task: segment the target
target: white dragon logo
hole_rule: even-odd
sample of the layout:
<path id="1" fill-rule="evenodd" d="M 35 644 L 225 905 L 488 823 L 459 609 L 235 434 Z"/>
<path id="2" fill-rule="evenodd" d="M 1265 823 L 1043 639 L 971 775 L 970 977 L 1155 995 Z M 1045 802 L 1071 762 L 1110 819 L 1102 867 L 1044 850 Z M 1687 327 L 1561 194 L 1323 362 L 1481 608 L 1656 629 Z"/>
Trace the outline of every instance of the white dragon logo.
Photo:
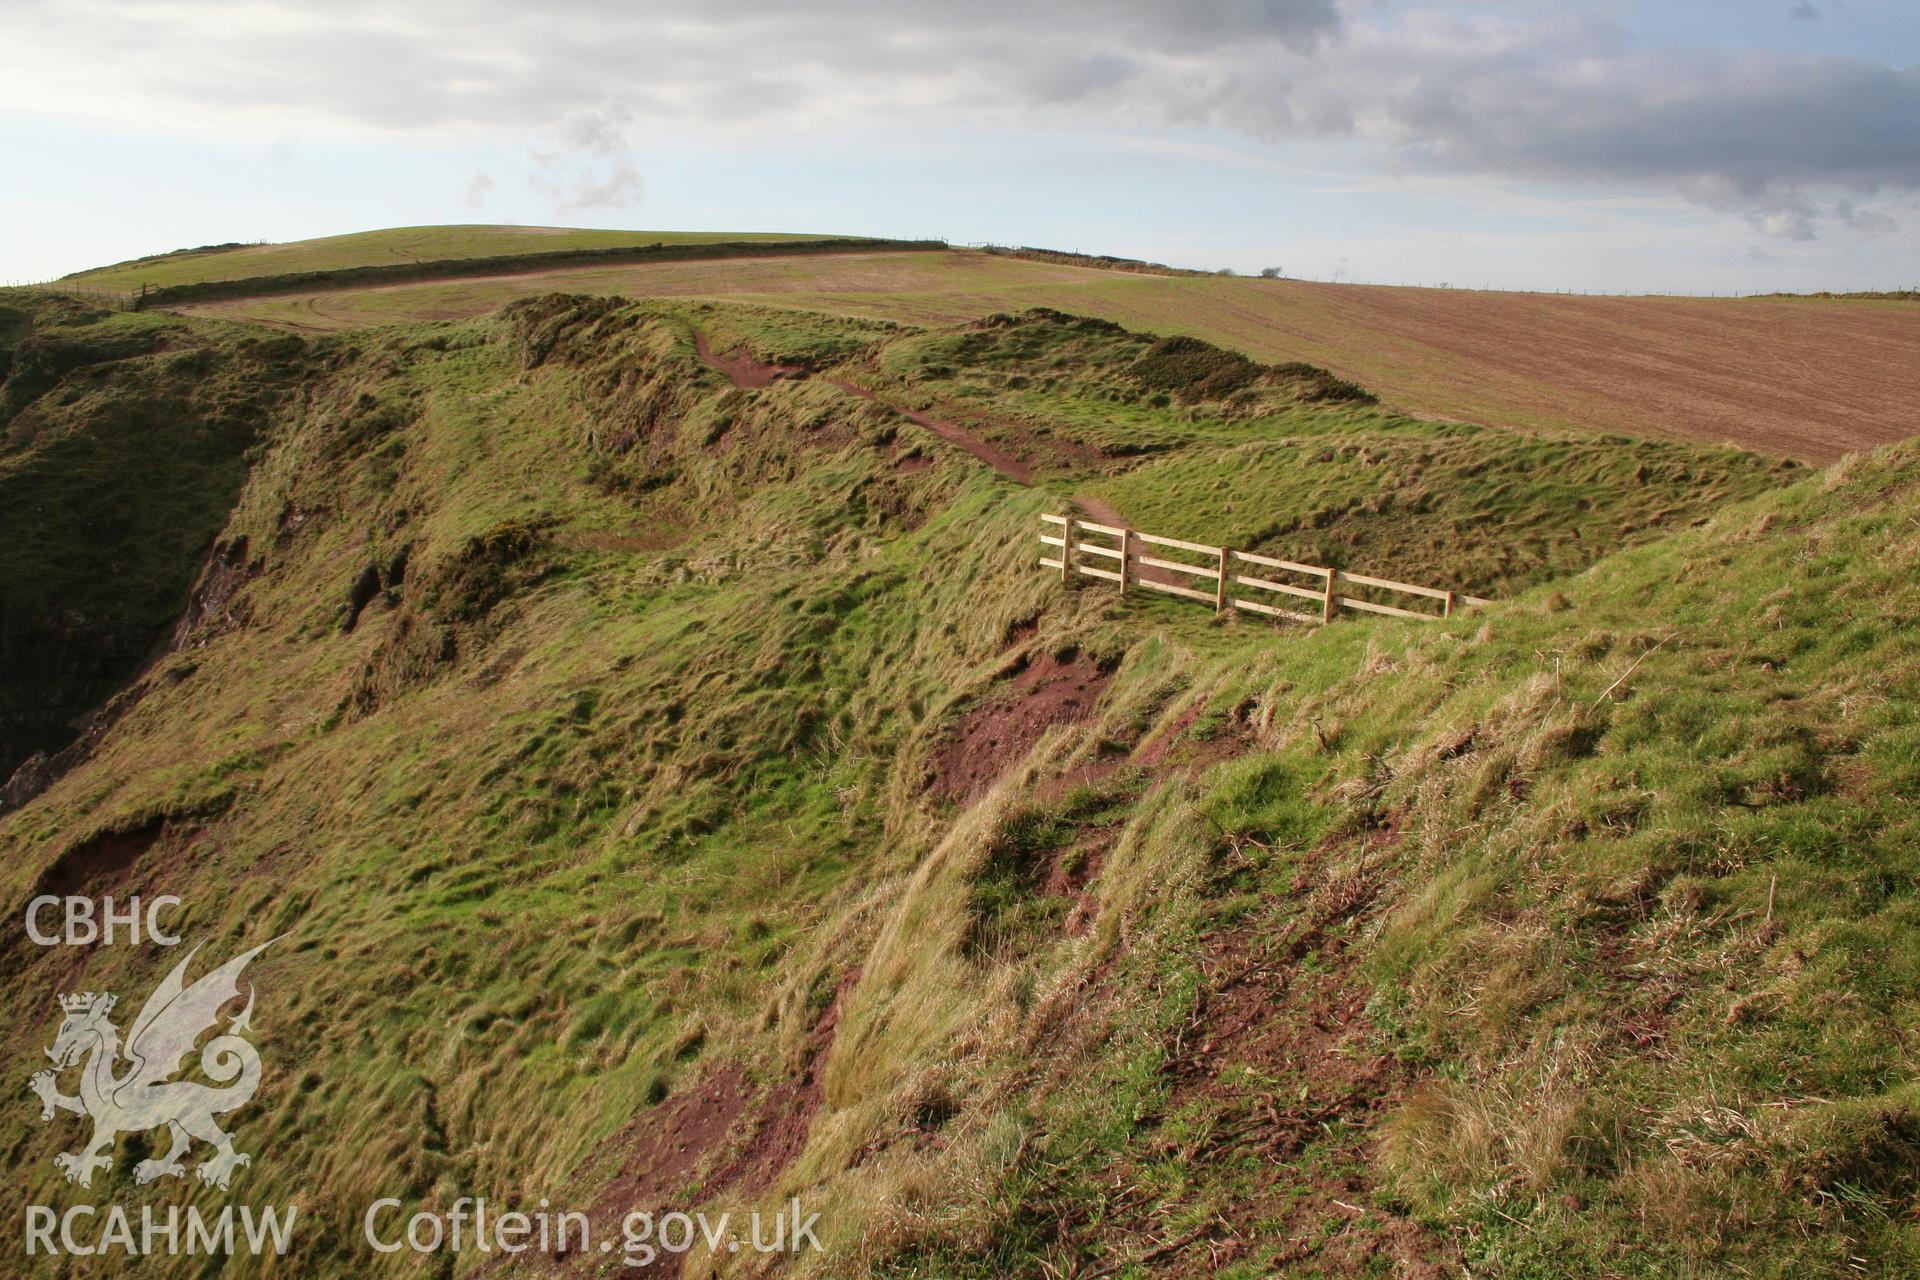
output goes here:
<path id="1" fill-rule="evenodd" d="M 122 1054 L 119 1030 L 107 1017 L 118 1000 L 113 994 L 89 992 L 57 998 L 66 1015 L 47 1054 L 56 1066 L 32 1075 L 28 1086 L 42 1102 L 41 1120 L 51 1120 L 58 1108 L 93 1119 L 93 1137 L 81 1151 L 56 1155 L 55 1161 L 70 1182 L 89 1187 L 95 1169 L 110 1167 L 116 1134 L 167 1128 L 173 1145 L 163 1158 L 141 1160 L 134 1169 L 138 1184 L 185 1173 L 180 1160 L 196 1139 L 215 1148 L 215 1155 L 195 1168 L 201 1181 L 225 1190 L 235 1169 L 252 1163 L 213 1120 L 248 1103 L 261 1081 L 257 1049 L 240 1034 L 249 1031 L 254 995 L 249 987 L 246 1008 L 200 1050 L 199 1066 L 206 1076 L 224 1088 L 170 1079 L 204 1032 L 216 1026 L 221 1008 L 239 995 L 237 980 L 247 964 L 276 938 L 268 940 L 186 986 L 184 974 L 198 947 L 192 949 L 150 995 L 127 1034 L 124 1055 L 130 1065 L 123 1075 L 114 1074 Z M 60 1094 L 57 1075 L 85 1057 L 77 1097 Z"/>

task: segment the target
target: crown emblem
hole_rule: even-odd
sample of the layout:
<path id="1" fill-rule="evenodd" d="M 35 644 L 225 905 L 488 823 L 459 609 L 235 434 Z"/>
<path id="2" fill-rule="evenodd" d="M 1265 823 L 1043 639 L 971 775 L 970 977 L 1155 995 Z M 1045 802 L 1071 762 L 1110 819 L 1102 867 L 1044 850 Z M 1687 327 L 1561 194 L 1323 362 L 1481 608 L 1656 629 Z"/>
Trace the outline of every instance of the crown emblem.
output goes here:
<path id="1" fill-rule="evenodd" d="M 69 1013 L 82 1013 L 96 1011 L 103 1013 L 111 1010 L 117 999 L 114 995 L 89 992 L 58 996 L 58 1001 L 63 1010 Z"/>

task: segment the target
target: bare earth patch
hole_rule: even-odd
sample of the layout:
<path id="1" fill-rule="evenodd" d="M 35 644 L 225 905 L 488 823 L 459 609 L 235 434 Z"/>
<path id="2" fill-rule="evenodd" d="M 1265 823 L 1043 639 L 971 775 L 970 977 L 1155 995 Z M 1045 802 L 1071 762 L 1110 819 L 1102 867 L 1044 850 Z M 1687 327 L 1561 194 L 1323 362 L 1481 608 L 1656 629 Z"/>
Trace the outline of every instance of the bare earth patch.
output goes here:
<path id="1" fill-rule="evenodd" d="M 1311 854 L 1283 915 L 1230 923 L 1200 937 L 1200 985 L 1190 1016 L 1170 1031 L 1164 1073 L 1171 1090 L 1155 1116 L 1094 1178 L 1107 1192 L 1097 1216 L 1061 1222 L 1064 1236 L 1092 1249 L 1100 1261 L 1083 1276 L 1205 1277 L 1237 1265 L 1261 1267 L 1258 1274 L 1434 1280 L 1463 1274 L 1454 1242 L 1402 1214 L 1379 1194 L 1373 1170 L 1376 1125 L 1419 1084 L 1420 1072 L 1398 1061 L 1366 1011 L 1371 992 L 1350 942 L 1384 908 L 1382 867 L 1372 859 L 1398 842 L 1393 821 L 1362 837 L 1330 840 Z M 1204 1166 L 1217 1193 L 1191 1205 L 1169 1188 L 1169 1170 Z M 1070 1051 L 1048 1072 L 1048 1090 L 1077 1089 Z M 1181 1231 L 1167 1227 L 1178 1216 L 1198 1223 Z M 1078 1035 L 1069 1025 L 1058 1033 L 1063 1044 Z M 1162 737 L 1175 740 L 1183 727 L 1177 724 Z M 1090 992 L 1081 1007 L 1099 1003 Z"/>
<path id="2" fill-rule="evenodd" d="M 1109 677 L 1091 659 L 1071 654 L 1064 660 L 1052 654 L 1040 654 L 979 704 L 963 714 L 932 760 L 934 779 L 929 789 L 935 797 L 965 802 L 986 789 L 1008 765 L 1023 757 L 1049 727 L 1087 718 Z"/>
<path id="3" fill-rule="evenodd" d="M 764 1089 L 757 1088 L 742 1065 L 734 1062 L 712 1073 L 694 1087 L 642 1111 L 601 1147 L 600 1159 L 611 1152 L 618 1168 L 590 1209 L 591 1239 L 618 1239 L 622 1220 L 631 1212 L 689 1211 L 733 1191 L 746 1198 L 769 1188 L 804 1150 L 824 1094 L 823 1073 L 847 994 L 861 977 L 856 967 L 843 975 L 830 1004 L 810 1031 L 799 1072 Z M 679 1274 L 686 1255 L 664 1252 L 644 1273 L 667 1280 Z M 606 1259 L 589 1254 L 558 1258 L 574 1273 L 595 1273 Z"/>
<path id="4" fill-rule="evenodd" d="M 1331 841 L 1308 859 L 1295 894 L 1297 913 L 1279 930 L 1264 924 L 1237 925 L 1204 938 L 1202 994 L 1190 1023 L 1180 1031 L 1169 1073 L 1175 1082 L 1170 1110 L 1199 1105 L 1215 1120 L 1188 1159 L 1241 1162 L 1246 1182 L 1213 1229 L 1164 1264 L 1164 1275 L 1204 1275 L 1262 1248 L 1276 1252 L 1275 1265 L 1332 1275 L 1388 1274 L 1422 1280 L 1460 1274 L 1451 1243 L 1379 1201 L 1372 1174 L 1375 1126 L 1417 1081 L 1417 1072 L 1389 1054 L 1385 1036 L 1365 1013 L 1371 989 L 1358 973 L 1358 956 L 1349 945 L 1356 926 L 1380 912 L 1379 879 L 1351 859 L 1356 845 Z M 1396 825 L 1366 835 L 1358 850 L 1389 848 L 1398 841 Z"/>
<path id="5" fill-rule="evenodd" d="M 814 1116 L 824 1097 L 824 1068 L 835 1037 L 846 998 L 862 974 L 858 967 L 849 970 L 842 978 L 829 1005 L 810 1034 L 801 1072 L 767 1091 L 755 1110 L 749 1139 L 714 1178 L 715 1187 L 736 1187 L 752 1193 L 766 1189 L 795 1161 L 806 1146 Z"/>
<path id="6" fill-rule="evenodd" d="M 743 389 L 759 389 L 785 378 L 803 376 L 808 372 L 801 366 L 773 364 L 756 360 L 749 352 L 739 349 L 724 355 L 713 353 L 704 333 L 695 333 L 696 350 L 701 360 L 729 378 L 735 387 Z"/>

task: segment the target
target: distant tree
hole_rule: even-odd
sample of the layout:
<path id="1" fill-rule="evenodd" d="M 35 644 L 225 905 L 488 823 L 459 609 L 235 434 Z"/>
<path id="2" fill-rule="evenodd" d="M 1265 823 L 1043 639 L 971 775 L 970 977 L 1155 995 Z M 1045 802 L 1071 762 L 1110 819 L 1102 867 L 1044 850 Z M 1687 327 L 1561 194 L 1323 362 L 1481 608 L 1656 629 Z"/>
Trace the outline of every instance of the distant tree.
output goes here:
<path id="1" fill-rule="evenodd" d="M 1283 268 L 1276 266 L 1270 266 L 1261 269 L 1260 273 L 1260 277 L 1264 279 L 1277 279 L 1282 277 L 1283 273 Z"/>
<path id="2" fill-rule="evenodd" d="M 1229 267 L 1222 267 L 1215 274 L 1219 276 L 1223 276 L 1230 277 L 1236 274 L 1233 268 Z"/>

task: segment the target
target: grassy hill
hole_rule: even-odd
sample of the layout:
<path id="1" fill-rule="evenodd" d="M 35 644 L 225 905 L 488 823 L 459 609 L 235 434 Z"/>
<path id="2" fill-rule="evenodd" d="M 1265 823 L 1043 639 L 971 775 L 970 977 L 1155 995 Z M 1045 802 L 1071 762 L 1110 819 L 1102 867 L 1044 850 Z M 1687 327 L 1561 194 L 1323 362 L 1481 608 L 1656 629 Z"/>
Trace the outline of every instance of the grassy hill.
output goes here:
<path id="1" fill-rule="evenodd" d="M 417 320 L 474 318 L 517 298 L 557 289 L 629 297 L 693 297 L 805 308 L 827 314 L 944 325 L 1038 305 L 1099 316 L 1148 332 L 1190 334 L 1272 363 L 1298 359 L 1329 368 L 1409 412 L 1556 435 L 1612 433 L 1734 444 L 1818 463 L 1908 437 L 1920 384 L 1920 307 L 1894 300 L 1617 298 L 1320 284 L 1306 281 L 1155 275 L 965 251 L 587 267 L 507 279 L 430 282 L 216 303 L 203 312 L 313 332 Z"/>
<path id="2" fill-rule="evenodd" d="M 194 283 L 445 260 L 667 244 L 805 240 L 819 237 L 786 233 L 666 232 L 475 224 L 394 228 L 274 244 L 238 244 L 186 249 L 75 273 L 65 278 L 101 287 L 137 291 L 144 285 L 155 288 Z"/>
<path id="3" fill-rule="evenodd" d="M 225 523 L 258 448 L 300 371 L 297 340 L 212 326 L 185 326 L 160 316 L 100 313 L 66 299 L 43 299 L 31 309 L 0 306 L 0 536 L 0 647 L 10 674 L 0 685 L 0 774 L 8 774 L 33 751 L 57 752 L 73 738 L 73 725 L 126 683 L 175 623 L 204 551 Z"/>
<path id="4" fill-rule="evenodd" d="M 234 1196 L 302 1205 L 300 1275 L 414 1274 L 359 1244 L 358 1216 L 376 1195 L 444 1209 L 460 1194 L 592 1209 L 806 1204 L 830 1248 L 792 1266 L 807 1275 L 1758 1275 L 1904 1274 L 1920 1262 L 1920 1142 L 1910 1060 L 1920 982 L 1915 926 L 1920 451 L 1904 445 L 1818 473 L 1732 449 L 1651 440 L 1548 440 L 1400 415 L 1333 377 L 1044 310 L 932 327 L 741 306 L 547 295 L 483 318 L 280 340 L 196 318 L 88 314 L 48 300 L 13 320 L 2 475 L 56 503 L 86 471 L 121 468 L 122 406 L 166 385 L 183 351 L 222 373 L 184 418 L 250 403 L 244 473 L 219 530 L 168 552 L 181 622 L 144 612 L 154 656 L 64 774 L 0 819 L 0 908 L 16 915 L 38 890 L 175 892 L 184 933 L 219 957 L 287 931 L 254 967 L 265 1083 L 230 1125 L 254 1160 Z M 1288 629 L 1037 572 L 1037 516 L 1095 496 L 1149 528 L 1457 582 L 1501 602 L 1443 624 L 1364 619 Z M 168 958 L 125 947 L 65 955 L 15 945 L 2 987 L 10 1062 L 37 1061 L 74 986 L 144 995 Z M 133 1186 L 134 1140 L 90 1194 L 64 1186 L 50 1159 L 83 1135 L 23 1103 L 0 1118 L 10 1203 L 226 1201 L 194 1182 Z M 86 528 L 58 526 L 0 564 L 0 600 L 28 621 L 93 581 Z M 762 1259 L 689 1256 L 681 1275 L 751 1275 Z M 1001 470 L 896 413 L 901 408 L 961 429 Z M 789 371 L 758 389 L 736 385 L 717 357 Z M 577 1274 L 578 1262 L 526 1255 L 500 1274 Z M 185 470 L 152 476 L 155 495 L 204 492 Z M 201 1275 L 205 1259 L 149 1259 L 152 1275 Z"/>

